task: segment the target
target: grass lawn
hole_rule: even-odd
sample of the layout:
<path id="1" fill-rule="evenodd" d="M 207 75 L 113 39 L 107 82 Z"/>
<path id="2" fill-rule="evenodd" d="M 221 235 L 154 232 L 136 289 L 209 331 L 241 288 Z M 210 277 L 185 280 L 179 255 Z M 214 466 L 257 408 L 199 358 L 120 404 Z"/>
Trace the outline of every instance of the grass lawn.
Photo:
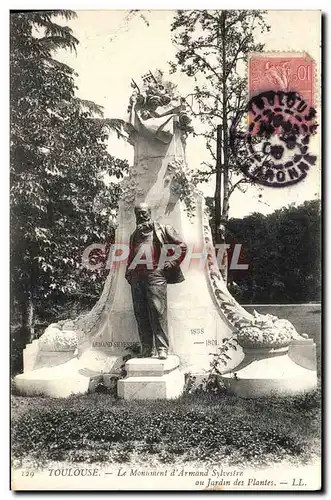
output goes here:
<path id="1" fill-rule="evenodd" d="M 35 465 L 44 465 L 49 461 L 60 461 L 90 463 L 122 463 L 129 462 L 155 464 L 204 462 L 229 466 L 261 466 L 284 461 L 296 464 L 311 463 L 320 454 L 320 398 L 317 392 L 289 398 L 276 396 L 263 399 L 240 399 L 234 396 L 194 395 L 185 395 L 174 401 L 124 401 L 107 394 L 95 394 L 75 396 L 65 399 L 54 399 L 38 397 L 13 397 L 13 409 L 12 454 L 16 468 L 26 464 L 27 460 Z"/>
<path id="2" fill-rule="evenodd" d="M 272 397 L 257 399 L 241 399 L 224 393 L 220 395 L 205 394 L 185 395 L 173 401 L 123 401 L 109 394 L 87 394 L 64 399 L 12 396 L 12 455 L 14 466 L 19 467 L 27 463 L 41 466 L 51 461 L 63 461 L 75 463 L 144 463 L 150 465 L 173 463 L 217 463 L 223 466 L 261 466 L 284 462 L 295 464 L 308 464 L 320 456 L 320 389 L 311 393 L 289 397 Z M 320 307 L 315 306 L 295 307 L 258 307 L 260 313 L 270 313 L 291 320 L 301 333 L 308 333 L 320 345 Z"/>

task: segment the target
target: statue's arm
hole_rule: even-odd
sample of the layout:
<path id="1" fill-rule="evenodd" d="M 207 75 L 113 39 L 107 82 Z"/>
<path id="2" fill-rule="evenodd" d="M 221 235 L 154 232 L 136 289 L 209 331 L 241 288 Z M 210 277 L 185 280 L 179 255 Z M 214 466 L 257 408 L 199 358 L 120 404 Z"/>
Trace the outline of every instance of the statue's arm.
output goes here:
<path id="1" fill-rule="evenodd" d="M 186 255 L 187 251 L 187 246 L 178 233 L 175 229 L 175 228 L 169 225 L 166 225 L 165 228 L 166 243 L 173 244 L 174 244 L 180 247 L 180 255 L 174 260 L 169 262 L 170 266 L 173 267 L 178 267 L 184 259 Z"/>

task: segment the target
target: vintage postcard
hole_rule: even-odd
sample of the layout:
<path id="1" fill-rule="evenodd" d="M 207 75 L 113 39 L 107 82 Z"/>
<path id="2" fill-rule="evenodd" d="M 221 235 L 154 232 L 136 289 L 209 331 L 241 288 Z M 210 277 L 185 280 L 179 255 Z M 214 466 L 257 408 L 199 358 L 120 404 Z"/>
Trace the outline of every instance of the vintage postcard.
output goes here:
<path id="1" fill-rule="evenodd" d="M 83 490 L 316 491 L 321 489 L 321 162 L 321 12 L 316 10 L 29 10 L 10 13 L 11 328 L 11 486 L 13 490 Z"/>

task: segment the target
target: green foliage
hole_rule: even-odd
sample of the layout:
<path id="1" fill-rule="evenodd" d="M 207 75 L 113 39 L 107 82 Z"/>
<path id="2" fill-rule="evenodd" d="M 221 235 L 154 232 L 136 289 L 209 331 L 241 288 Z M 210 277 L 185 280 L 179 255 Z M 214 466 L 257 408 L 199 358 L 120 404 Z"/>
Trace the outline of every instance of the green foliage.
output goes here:
<path id="1" fill-rule="evenodd" d="M 316 392 L 292 397 L 279 397 L 245 400 L 232 396 L 215 397 L 211 394 L 187 395 L 174 401 L 121 401 L 104 394 L 72 397 L 64 400 L 47 399 L 47 407 L 43 398 L 15 398 L 13 408 L 14 415 L 12 439 L 14 460 L 18 462 L 25 458 L 43 462 L 57 460 L 95 462 L 122 462 L 130 459 L 133 451 L 136 460 L 149 461 L 152 455 L 161 462 L 174 462 L 179 458 L 183 461 L 202 461 L 211 462 L 221 461 L 223 465 L 252 464 L 259 466 L 277 462 L 286 459 L 295 463 L 309 462 L 314 452 L 319 452 L 319 432 L 318 417 L 320 409 L 320 395 Z M 27 406 L 23 412 L 22 403 Z"/>
<path id="2" fill-rule="evenodd" d="M 320 256 L 321 239 L 320 200 L 305 201 L 301 206 L 290 206 L 276 211 L 266 216 L 256 213 L 240 219 L 230 219 L 228 226 L 229 234 L 234 242 L 241 243 L 245 260 L 249 265 L 248 272 L 236 271 L 229 271 L 229 281 L 237 284 L 231 287 L 232 293 L 241 301 L 248 303 L 302 303 L 320 300 L 321 280 Z"/>
<path id="3" fill-rule="evenodd" d="M 107 234 L 109 217 L 116 207 L 120 192 L 119 185 L 112 183 L 106 187 L 103 181 L 105 174 L 122 178 L 128 167 L 128 162 L 116 159 L 106 151 L 108 134 L 102 122 L 102 108 L 89 101 L 78 99 L 75 95 L 75 74 L 73 69 L 55 59 L 53 53 L 59 49 L 75 50 L 78 43 L 70 28 L 55 23 L 53 18 L 60 17 L 68 20 L 76 15 L 70 11 L 42 11 L 36 12 L 12 13 L 10 17 L 11 139 L 11 290 L 13 308 L 19 306 L 25 324 L 28 315 L 32 316 L 35 306 L 40 309 L 49 309 L 51 302 L 67 300 L 75 296 L 89 296 L 95 299 L 99 292 L 103 281 L 103 275 L 82 269 L 81 260 L 82 253 L 89 244 L 104 242 Z M 98 210 L 99 205 L 107 209 Z"/>
<path id="4" fill-rule="evenodd" d="M 215 187 L 215 207 L 216 217 L 214 233 L 221 243 L 222 238 L 219 234 L 222 230 L 221 225 L 226 223 L 228 217 L 230 196 L 235 189 L 250 181 L 242 175 L 236 160 L 230 149 L 229 134 L 231 123 L 240 111 L 244 109 L 247 102 L 247 79 L 245 66 L 249 53 L 263 51 L 263 45 L 255 42 L 255 33 L 269 31 L 270 27 L 264 21 L 264 11 L 256 10 L 179 10 L 172 24 L 173 41 L 177 49 L 176 62 L 171 62 L 172 71 L 179 70 L 193 78 L 195 84 L 194 91 L 186 97 L 193 116 L 199 119 L 201 123 L 199 135 L 204 137 L 210 160 L 204 162 L 197 174 L 197 179 L 201 182 L 209 180 L 212 174 L 216 174 Z"/>
<path id="5" fill-rule="evenodd" d="M 254 213 L 241 219 L 230 218 L 228 222 L 228 232 L 227 241 L 231 247 L 229 253 L 229 264 L 231 260 L 231 255 L 235 244 L 242 244 L 241 253 L 242 262 L 249 264 L 248 271 L 236 270 L 229 270 L 229 289 L 239 303 L 303 303 L 320 300 L 321 295 L 321 223 L 320 200 L 309 200 L 298 206 L 290 205 L 267 215 L 259 213 Z M 210 212 L 210 226 L 215 228 L 215 219 L 214 200 L 209 197 L 205 200 Z"/>
<path id="6" fill-rule="evenodd" d="M 233 336 L 229 337 L 224 337 L 222 340 L 222 344 L 218 347 L 217 352 L 212 354 L 213 358 L 210 364 L 210 370 L 208 380 L 215 378 L 215 374 L 219 375 L 226 371 L 226 367 L 231 359 L 229 355 L 229 351 L 237 351 L 238 342 L 234 334 Z"/>

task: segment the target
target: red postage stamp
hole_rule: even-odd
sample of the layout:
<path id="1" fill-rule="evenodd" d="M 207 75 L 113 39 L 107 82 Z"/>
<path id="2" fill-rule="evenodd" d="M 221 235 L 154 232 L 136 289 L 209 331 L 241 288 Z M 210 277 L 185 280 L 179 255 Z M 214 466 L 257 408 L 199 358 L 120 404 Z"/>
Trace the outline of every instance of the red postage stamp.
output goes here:
<path id="1" fill-rule="evenodd" d="M 254 53 L 250 56 L 248 65 L 249 79 L 249 96 L 250 98 L 265 91 L 274 91 L 295 92 L 299 93 L 302 98 L 309 106 L 314 106 L 314 95 L 315 87 L 314 83 L 315 65 L 314 60 L 306 53 L 296 53 Z"/>
<path id="2" fill-rule="evenodd" d="M 315 134 L 318 127 L 317 114 L 315 107 L 314 85 L 315 67 L 314 61 L 307 53 L 253 53 L 249 58 L 248 64 L 249 74 L 249 100 L 246 108 L 242 115 L 247 125 L 246 133 L 238 132 L 240 129 L 239 120 L 233 122 L 231 132 L 231 148 L 246 176 L 260 184 L 275 187 L 282 187 L 294 184 L 305 178 L 310 169 L 316 162 L 317 156 L 309 151 L 309 144 L 311 137 Z"/>

